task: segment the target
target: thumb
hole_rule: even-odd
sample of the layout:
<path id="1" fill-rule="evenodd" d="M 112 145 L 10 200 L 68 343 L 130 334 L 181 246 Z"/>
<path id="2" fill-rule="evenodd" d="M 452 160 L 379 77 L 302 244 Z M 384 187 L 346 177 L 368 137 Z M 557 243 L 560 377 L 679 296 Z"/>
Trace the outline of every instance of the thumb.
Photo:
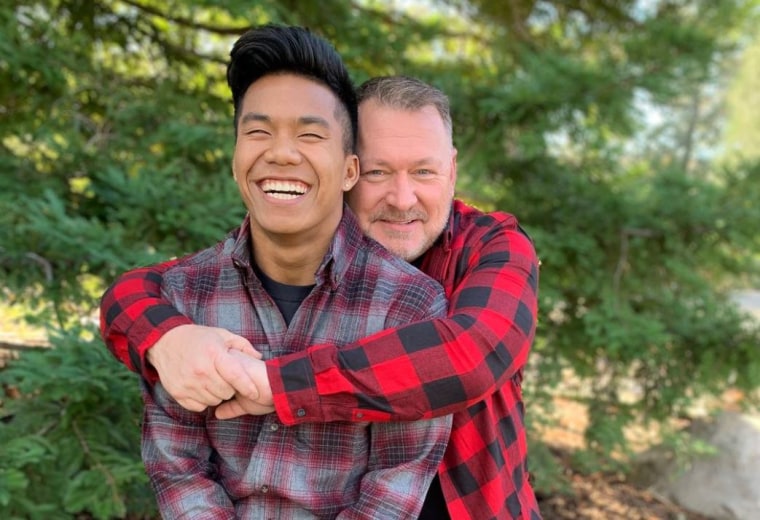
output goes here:
<path id="1" fill-rule="evenodd" d="M 235 418 L 246 415 L 246 412 L 238 400 L 233 399 L 233 400 L 222 402 L 215 410 L 215 415 L 217 419 L 224 420 Z"/>
<path id="2" fill-rule="evenodd" d="M 226 401 L 216 407 L 215 412 L 216 419 L 225 420 L 235 418 L 248 414 L 253 415 L 264 415 L 274 413 L 274 407 L 257 403 L 238 396 L 231 400 Z"/>

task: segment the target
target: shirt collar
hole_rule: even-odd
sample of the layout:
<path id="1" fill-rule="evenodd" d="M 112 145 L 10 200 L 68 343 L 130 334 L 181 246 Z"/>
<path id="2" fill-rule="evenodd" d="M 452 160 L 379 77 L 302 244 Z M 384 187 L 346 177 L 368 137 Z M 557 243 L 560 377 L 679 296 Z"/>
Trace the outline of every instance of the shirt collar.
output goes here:
<path id="1" fill-rule="evenodd" d="M 351 209 L 344 202 L 343 209 L 343 215 L 329 248 L 316 274 L 317 283 L 329 283 L 332 290 L 336 290 L 340 282 L 344 277 L 349 268 L 354 262 L 358 251 L 357 247 L 365 238 Z"/>
<path id="2" fill-rule="evenodd" d="M 328 249 L 320 265 L 315 274 L 316 285 L 327 283 L 331 290 L 335 290 L 354 260 L 358 251 L 357 246 L 364 238 L 355 216 L 348 206 L 344 202 L 343 207 L 343 215 Z M 253 246 L 250 236 L 250 215 L 246 215 L 234 238 L 229 245 L 228 251 L 235 266 L 253 266 Z"/>

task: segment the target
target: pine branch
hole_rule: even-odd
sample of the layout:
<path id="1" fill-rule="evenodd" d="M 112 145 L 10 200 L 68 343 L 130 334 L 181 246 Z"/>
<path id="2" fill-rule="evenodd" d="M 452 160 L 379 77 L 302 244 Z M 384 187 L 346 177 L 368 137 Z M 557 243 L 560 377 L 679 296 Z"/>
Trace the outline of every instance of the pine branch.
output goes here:
<path id="1" fill-rule="evenodd" d="M 361 4 L 356 1 L 351 1 L 350 5 L 354 10 L 379 20 L 389 25 L 402 25 L 411 29 L 416 35 L 422 30 L 426 30 L 431 27 L 404 13 L 392 12 L 388 9 L 373 9 Z M 435 28 L 437 35 L 447 38 L 464 38 L 471 39 L 485 45 L 492 45 L 491 39 L 483 35 L 483 31 L 455 31 L 449 30 L 444 27 Z"/>
<path id="2" fill-rule="evenodd" d="M 164 18 L 166 20 L 181 26 L 193 29 L 200 30 L 220 35 L 230 36 L 229 35 L 235 36 L 240 35 L 250 28 L 250 25 L 240 26 L 235 26 L 215 25 L 199 22 L 183 17 L 173 16 L 154 7 L 149 6 L 133 0 L 120 0 L 124 3 L 146 13 Z"/>

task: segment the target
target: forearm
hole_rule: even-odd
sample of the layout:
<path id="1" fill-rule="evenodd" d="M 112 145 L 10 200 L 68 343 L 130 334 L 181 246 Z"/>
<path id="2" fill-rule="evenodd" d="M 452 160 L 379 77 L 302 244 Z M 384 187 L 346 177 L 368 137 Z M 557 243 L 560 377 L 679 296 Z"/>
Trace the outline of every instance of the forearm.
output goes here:
<path id="1" fill-rule="evenodd" d="M 192 323 L 161 296 L 161 282 L 163 273 L 174 264 L 176 260 L 153 266 L 136 269 L 123 274 L 107 290 L 101 299 L 100 312 L 100 331 L 105 344 L 114 356 L 131 370 L 139 373 L 150 382 L 155 382 L 158 378 L 154 369 L 146 360 L 146 353 L 166 332 L 180 325 Z"/>
<path id="2" fill-rule="evenodd" d="M 385 361 L 371 362 L 366 369 L 353 367 L 343 362 L 345 352 L 330 346 L 317 347 L 304 354 L 304 362 L 287 363 L 281 358 L 283 365 L 273 367 L 270 361 L 267 367 L 277 413 L 286 424 L 301 422 L 388 420 L 411 420 L 434 417 L 461 411 L 491 394 L 523 369 L 533 338 L 533 325 L 528 332 L 513 326 L 508 328 L 510 338 L 499 340 L 492 328 L 468 314 L 458 314 L 446 319 L 409 326 L 395 332 L 410 338 L 430 336 L 423 331 L 434 329 L 441 339 L 441 343 L 411 355 L 392 355 L 390 350 L 385 350 L 390 356 Z M 354 348 L 365 350 L 371 359 L 371 353 L 396 347 L 395 333 L 391 333 L 367 339 Z M 304 386 L 302 390 L 286 392 L 282 382 L 284 378 L 316 381 L 314 386 Z M 501 321 L 497 314 L 494 321 Z M 505 346 L 508 340 L 511 350 Z M 298 410 L 306 410 L 302 416 Z"/>
<path id="3" fill-rule="evenodd" d="M 268 361 L 267 371 L 278 415 L 285 424 L 342 420 L 355 421 L 410 420 L 435 417 L 460 411 L 494 393 L 509 380 L 518 376 L 524 367 L 535 335 L 537 308 L 538 262 L 530 242 L 521 235 L 510 239 L 521 241 L 518 247 L 513 243 L 509 255 L 503 253 L 507 245 L 497 243 L 494 254 L 484 253 L 477 264 L 469 267 L 450 297 L 451 302 L 447 318 L 431 320 L 381 332 L 354 344 L 339 349 L 331 345 L 314 346 L 305 351 Z M 360 367 L 352 360 L 364 360 Z"/>
<path id="4" fill-rule="evenodd" d="M 438 330 L 442 342 L 410 357 L 400 354 L 363 369 L 344 364 L 345 350 L 329 345 L 313 347 L 307 352 L 294 354 L 290 359 L 281 358 L 267 361 L 267 370 L 277 414 L 286 425 L 300 422 L 410 420 L 435 417 L 461 411 L 496 391 L 505 382 L 522 370 L 533 335 L 525 333 L 514 351 L 519 357 L 512 357 L 495 338 L 485 345 L 483 337 L 494 336 L 490 331 L 480 332 L 484 325 L 475 323 L 472 327 L 462 327 L 456 319 L 472 319 L 466 315 L 409 326 L 396 331 L 413 337 L 416 331 L 427 328 Z M 370 337 L 354 348 L 370 352 L 395 345 L 395 340 L 388 336 Z M 283 380 L 314 381 L 314 385 L 285 386 Z"/>

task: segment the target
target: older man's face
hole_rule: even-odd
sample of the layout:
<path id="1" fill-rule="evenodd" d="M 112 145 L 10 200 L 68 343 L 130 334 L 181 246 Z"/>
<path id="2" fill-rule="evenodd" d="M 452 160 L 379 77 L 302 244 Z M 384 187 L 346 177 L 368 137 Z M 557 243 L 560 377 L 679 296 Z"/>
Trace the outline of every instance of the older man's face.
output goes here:
<path id="1" fill-rule="evenodd" d="M 446 225 L 455 191 L 456 171 L 456 151 L 441 117 L 432 105 L 416 111 L 405 111 L 382 106 L 373 100 L 362 102 L 359 108 L 359 129 L 358 150 L 361 174 L 359 181 L 347 196 L 348 203 L 355 213 L 364 232 L 407 261 L 415 260 L 431 247 Z"/>

